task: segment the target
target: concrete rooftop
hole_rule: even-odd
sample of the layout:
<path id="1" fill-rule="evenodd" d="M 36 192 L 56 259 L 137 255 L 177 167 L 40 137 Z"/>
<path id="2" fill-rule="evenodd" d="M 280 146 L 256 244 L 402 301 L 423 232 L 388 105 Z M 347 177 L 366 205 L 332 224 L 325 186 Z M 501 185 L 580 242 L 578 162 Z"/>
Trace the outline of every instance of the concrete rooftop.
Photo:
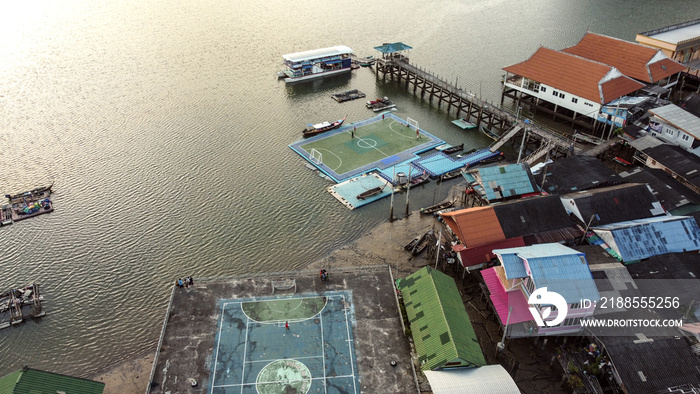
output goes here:
<path id="1" fill-rule="evenodd" d="M 417 392 L 415 377 L 412 367 L 409 345 L 402 326 L 393 284 L 393 279 L 388 266 L 376 266 L 348 269 L 335 269 L 330 273 L 330 281 L 321 282 L 317 271 L 273 274 L 235 278 L 194 278 L 194 284 L 188 288 L 174 288 L 153 368 L 149 393 L 212 393 L 210 386 L 215 342 L 222 310 L 221 301 L 272 296 L 272 281 L 296 279 L 297 289 L 296 296 L 317 295 L 342 291 L 351 293 L 353 313 L 352 332 L 359 379 L 358 392 Z M 276 290 L 274 294 L 293 295 L 293 290 Z M 193 388 L 189 379 L 195 379 L 198 385 Z M 391 367 L 391 361 L 396 361 L 396 367 Z M 214 392 L 228 392 L 217 388 Z M 241 387 L 236 387 L 236 392 L 241 392 Z"/>

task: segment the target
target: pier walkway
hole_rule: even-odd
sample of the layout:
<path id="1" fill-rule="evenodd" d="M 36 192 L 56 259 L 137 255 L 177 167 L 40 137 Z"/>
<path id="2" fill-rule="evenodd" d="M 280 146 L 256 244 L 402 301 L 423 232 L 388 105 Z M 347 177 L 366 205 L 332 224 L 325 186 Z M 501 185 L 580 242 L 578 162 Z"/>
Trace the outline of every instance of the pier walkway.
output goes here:
<path id="1" fill-rule="evenodd" d="M 414 65 L 410 64 L 407 57 L 395 53 L 384 56 L 376 62 L 376 76 L 384 80 L 388 77 L 422 98 L 427 98 L 429 102 L 436 98 L 439 108 L 446 103 L 448 113 L 454 108 L 457 117 L 463 117 L 467 120 L 486 127 L 497 132 L 502 137 L 491 147 L 494 151 L 507 142 L 519 136 L 524 138 L 523 143 L 526 151 L 532 152 L 528 159 L 532 160 L 533 154 L 545 147 L 554 151 L 554 156 L 566 156 L 572 154 L 582 153 L 587 148 L 569 136 L 540 124 L 530 119 L 524 119 L 506 108 L 479 98 L 474 94 L 459 88 L 456 84 L 450 83 Z M 465 112 L 465 116 L 460 115 Z"/>

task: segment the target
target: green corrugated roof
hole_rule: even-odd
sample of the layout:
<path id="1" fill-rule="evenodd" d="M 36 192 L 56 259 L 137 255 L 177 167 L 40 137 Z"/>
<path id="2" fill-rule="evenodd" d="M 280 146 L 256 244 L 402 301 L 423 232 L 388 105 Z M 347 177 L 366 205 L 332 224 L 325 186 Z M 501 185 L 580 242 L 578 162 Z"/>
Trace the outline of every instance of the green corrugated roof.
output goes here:
<path id="1" fill-rule="evenodd" d="M 428 266 L 400 281 L 399 288 L 401 290 L 417 353 L 423 370 L 431 370 L 442 367 L 446 363 L 459 359 L 469 363 L 473 366 L 482 366 L 486 364 L 483 354 L 455 283 L 451 277 L 429 267 Z"/>
<path id="2" fill-rule="evenodd" d="M 22 369 L 0 378 L 0 393 L 15 394 L 55 394 L 58 392 L 63 392 L 67 394 L 102 394 L 104 390 L 105 384 L 100 382 L 32 369 L 26 367 Z"/>

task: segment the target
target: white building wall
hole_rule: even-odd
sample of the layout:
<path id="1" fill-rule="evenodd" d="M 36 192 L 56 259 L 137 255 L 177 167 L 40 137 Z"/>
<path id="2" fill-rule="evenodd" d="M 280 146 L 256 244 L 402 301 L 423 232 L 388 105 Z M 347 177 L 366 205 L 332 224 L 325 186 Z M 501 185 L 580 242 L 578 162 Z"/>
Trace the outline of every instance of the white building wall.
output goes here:
<path id="1" fill-rule="evenodd" d="M 505 86 L 521 91 L 538 98 L 541 100 L 552 103 L 575 112 L 582 115 L 595 119 L 601 107 L 599 103 L 588 100 L 565 91 L 560 90 L 544 84 L 539 84 L 539 90 L 536 92 L 519 85 L 515 85 L 506 81 Z M 523 78 L 520 80 L 524 82 L 527 79 Z"/>

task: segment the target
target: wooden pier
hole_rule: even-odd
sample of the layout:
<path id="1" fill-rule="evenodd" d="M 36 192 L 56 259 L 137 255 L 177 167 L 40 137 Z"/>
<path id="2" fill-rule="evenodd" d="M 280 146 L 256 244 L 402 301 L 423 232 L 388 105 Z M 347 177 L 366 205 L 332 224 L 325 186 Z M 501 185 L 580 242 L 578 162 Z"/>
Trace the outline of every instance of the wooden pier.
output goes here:
<path id="1" fill-rule="evenodd" d="M 377 79 L 395 81 L 414 94 L 431 102 L 436 101 L 439 109 L 444 105 L 447 112 L 455 111 L 455 116 L 485 127 L 497 133 L 501 137 L 492 146 L 494 150 L 509 141 L 513 144 L 520 142 L 520 161 L 532 164 L 549 153 L 551 158 L 561 157 L 583 152 L 584 146 L 568 136 L 527 119 L 522 119 L 517 115 L 499 105 L 484 100 L 424 70 L 409 63 L 409 59 L 405 56 L 395 53 L 385 55 L 376 61 L 375 67 Z"/>

